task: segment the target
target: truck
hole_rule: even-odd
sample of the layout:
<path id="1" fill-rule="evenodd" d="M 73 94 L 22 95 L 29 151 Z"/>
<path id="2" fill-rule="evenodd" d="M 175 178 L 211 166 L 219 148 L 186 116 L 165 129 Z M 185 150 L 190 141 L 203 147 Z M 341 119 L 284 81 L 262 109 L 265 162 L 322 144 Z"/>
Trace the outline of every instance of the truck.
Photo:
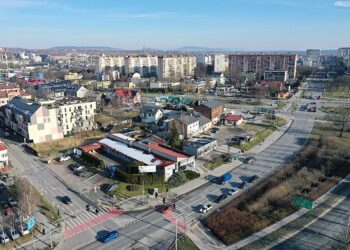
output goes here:
<path id="1" fill-rule="evenodd" d="M 223 175 L 220 177 L 220 184 L 224 185 L 226 183 L 231 180 L 232 180 L 232 175 L 231 173 L 227 173 Z"/>

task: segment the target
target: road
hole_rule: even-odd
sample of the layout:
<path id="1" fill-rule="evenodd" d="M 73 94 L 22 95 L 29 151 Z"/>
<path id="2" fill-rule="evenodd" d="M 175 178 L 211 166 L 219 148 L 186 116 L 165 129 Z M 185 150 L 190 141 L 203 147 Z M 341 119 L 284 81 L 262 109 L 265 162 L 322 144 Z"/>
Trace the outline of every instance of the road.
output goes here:
<path id="1" fill-rule="evenodd" d="M 348 239 L 350 230 L 349 226 L 350 212 L 350 185 L 349 181 L 343 182 L 339 185 L 331 192 L 333 196 L 336 196 L 341 199 L 341 202 L 331 209 L 325 214 L 309 225 L 290 238 L 272 248 L 275 250 L 289 249 L 302 250 L 325 249 L 340 249 L 339 245 L 343 243 L 346 235 Z"/>

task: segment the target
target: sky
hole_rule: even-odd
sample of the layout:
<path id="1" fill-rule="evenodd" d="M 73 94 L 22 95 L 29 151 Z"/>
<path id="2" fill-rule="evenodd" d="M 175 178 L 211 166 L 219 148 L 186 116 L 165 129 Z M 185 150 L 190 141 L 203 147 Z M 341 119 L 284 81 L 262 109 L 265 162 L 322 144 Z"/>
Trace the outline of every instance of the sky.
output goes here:
<path id="1" fill-rule="evenodd" d="M 0 0 L 0 47 L 47 48 L 58 46 L 106 46 L 124 49 L 139 49 L 144 48 L 172 49 L 184 46 L 196 46 L 214 48 L 224 48 L 242 50 L 303 50 L 308 48 L 331 49 L 350 46 L 350 1 L 320 0 L 122 0 Z"/>

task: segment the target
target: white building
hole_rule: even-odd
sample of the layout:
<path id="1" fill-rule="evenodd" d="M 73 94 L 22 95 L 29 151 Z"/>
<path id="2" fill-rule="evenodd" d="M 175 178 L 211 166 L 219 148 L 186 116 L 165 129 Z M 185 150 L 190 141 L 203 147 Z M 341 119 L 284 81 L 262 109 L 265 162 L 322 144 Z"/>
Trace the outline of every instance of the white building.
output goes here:
<path id="1" fill-rule="evenodd" d="M 76 132 L 87 131 L 93 129 L 95 125 L 94 117 L 96 108 L 96 102 L 74 101 L 59 101 L 61 102 L 56 102 L 52 108 L 56 109 L 58 118 L 58 123 L 63 129 L 63 134 L 68 135 Z"/>
<path id="2" fill-rule="evenodd" d="M 192 76 L 195 74 L 196 62 L 196 57 L 194 56 L 175 55 L 173 56 L 163 56 L 158 58 L 158 70 L 157 77 L 160 79 L 168 79 L 181 78 L 187 76 Z"/>
<path id="3" fill-rule="evenodd" d="M 307 66 L 314 67 L 318 67 L 320 63 L 320 53 L 321 53 L 319 49 L 308 49 L 306 52 L 306 62 L 305 62 Z"/>
<path id="4" fill-rule="evenodd" d="M 343 58 L 343 60 L 346 65 L 350 65 L 350 47 L 345 47 L 343 48 L 339 48 L 338 51 L 338 56 Z"/>
<path id="5" fill-rule="evenodd" d="M 171 88 L 180 87 L 180 82 L 171 82 L 159 81 L 157 82 L 151 82 L 150 85 L 150 89 L 162 89 Z"/>
<path id="6" fill-rule="evenodd" d="M 9 162 L 7 149 L 6 145 L 2 142 L 0 140 L 0 168 L 2 168 L 8 165 Z"/>
<path id="7" fill-rule="evenodd" d="M 201 54 L 203 55 L 198 55 L 196 56 L 197 64 L 201 64 L 199 63 L 206 65 L 212 65 L 213 63 L 213 59 L 212 55 L 207 55 Z"/>
<path id="8" fill-rule="evenodd" d="M 163 116 L 163 110 L 159 107 L 155 105 L 149 104 L 151 105 L 146 105 L 141 108 L 140 112 L 140 116 L 142 120 L 143 123 L 152 124 L 157 124 Z"/>
<path id="9" fill-rule="evenodd" d="M 156 76 L 157 72 L 158 62 L 158 57 L 156 56 L 127 56 L 129 57 L 125 57 L 125 74 L 128 75 L 134 73 L 140 73 L 141 77 L 145 77 Z"/>
<path id="10" fill-rule="evenodd" d="M 99 59 L 99 71 L 101 72 L 103 71 L 108 67 L 112 69 L 116 69 L 120 72 L 124 72 L 125 60 L 123 56 L 107 56 L 103 54 Z"/>
<path id="11" fill-rule="evenodd" d="M 228 65 L 225 55 L 215 55 L 214 58 L 214 72 L 218 73 L 222 73 L 225 72 L 226 68 L 228 67 Z"/>

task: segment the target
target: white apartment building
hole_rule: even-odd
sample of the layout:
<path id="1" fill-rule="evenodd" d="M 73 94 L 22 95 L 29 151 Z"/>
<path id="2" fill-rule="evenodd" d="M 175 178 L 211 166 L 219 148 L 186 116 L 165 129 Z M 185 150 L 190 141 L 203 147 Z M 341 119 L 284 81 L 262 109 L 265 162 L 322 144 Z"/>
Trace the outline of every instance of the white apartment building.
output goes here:
<path id="1" fill-rule="evenodd" d="M 56 102 L 52 108 L 56 109 L 57 113 L 58 120 L 58 124 L 63 128 L 63 134 L 68 135 L 74 133 L 83 131 L 87 131 L 93 129 L 95 124 L 94 118 L 96 107 L 96 102 L 80 101 L 62 101 L 60 102 Z"/>
<path id="2" fill-rule="evenodd" d="M 171 88 L 180 87 L 180 82 L 169 82 L 159 81 L 157 82 L 151 82 L 150 85 L 150 89 L 162 89 Z"/>
<path id="3" fill-rule="evenodd" d="M 214 72 L 218 73 L 222 73 L 225 72 L 225 71 L 228 66 L 228 61 L 226 59 L 225 55 L 215 55 L 214 58 Z"/>
<path id="4" fill-rule="evenodd" d="M 343 48 L 339 48 L 338 51 L 338 56 L 343 58 L 343 60 L 346 65 L 350 65 L 350 47 L 345 47 Z"/>
<path id="5" fill-rule="evenodd" d="M 308 49 L 306 52 L 306 65 L 311 67 L 315 67 L 319 66 L 320 62 L 320 57 L 321 51 L 318 49 Z"/>
<path id="6" fill-rule="evenodd" d="M 196 57 L 194 56 L 188 56 L 180 55 L 178 56 L 163 56 L 158 58 L 158 70 L 157 75 L 158 79 L 170 79 L 179 78 L 187 76 L 193 76 L 195 72 L 196 64 Z"/>
<path id="7" fill-rule="evenodd" d="M 99 59 L 99 71 L 101 72 L 105 70 L 107 68 L 105 67 L 110 67 L 112 69 L 116 69 L 120 72 L 123 72 L 124 70 L 125 62 L 125 58 L 122 56 L 107 56 L 103 54 Z"/>
<path id="8" fill-rule="evenodd" d="M 201 54 L 203 55 L 197 55 L 196 58 L 198 64 L 211 65 L 213 64 L 213 59 L 212 55 L 207 55 Z"/>
<path id="9" fill-rule="evenodd" d="M 140 73 L 141 77 L 145 77 L 156 76 L 157 72 L 158 64 L 158 57 L 156 56 L 150 56 L 146 55 L 148 56 L 131 56 L 125 57 L 125 74 L 127 75 L 135 73 Z"/>

